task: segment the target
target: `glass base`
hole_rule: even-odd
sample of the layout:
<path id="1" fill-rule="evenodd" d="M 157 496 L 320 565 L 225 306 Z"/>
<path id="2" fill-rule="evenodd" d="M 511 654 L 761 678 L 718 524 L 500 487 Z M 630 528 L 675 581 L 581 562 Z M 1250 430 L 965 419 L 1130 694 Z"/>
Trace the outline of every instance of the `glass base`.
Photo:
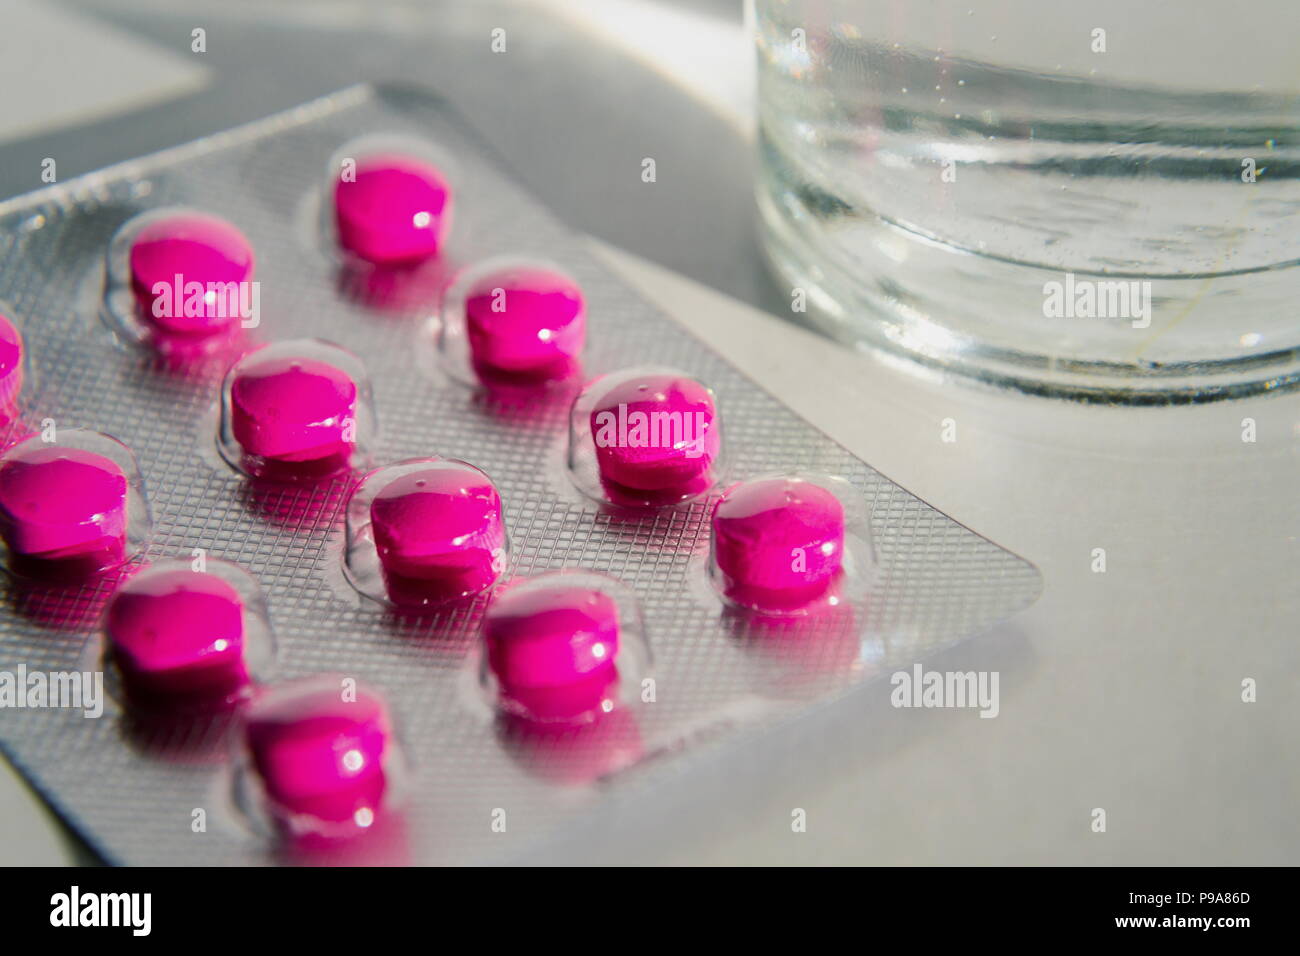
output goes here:
<path id="1" fill-rule="evenodd" d="M 1226 331 L 1250 327 L 1242 315 L 1275 314 L 1280 302 L 1293 302 L 1298 279 L 1294 268 L 1221 275 L 1158 276 L 1070 273 L 982 255 L 944 243 L 861 209 L 851 209 L 837 197 L 780 173 L 781 163 L 767 155 L 757 197 L 768 260 L 779 281 L 791 289 L 792 301 L 805 300 L 807 323 L 840 342 L 908 359 L 925 367 L 1032 394 L 1111 404 L 1158 405 L 1200 403 L 1283 391 L 1300 386 L 1300 348 L 1266 348 L 1278 336 Z M 1145 281 L 1149 315 L 1104 318 L 1047 316 L 1050 284 L 1058 282 L 1068 295 L 1090 283 L 1102 289 L 1121 280 L 1137 294 Z"/>

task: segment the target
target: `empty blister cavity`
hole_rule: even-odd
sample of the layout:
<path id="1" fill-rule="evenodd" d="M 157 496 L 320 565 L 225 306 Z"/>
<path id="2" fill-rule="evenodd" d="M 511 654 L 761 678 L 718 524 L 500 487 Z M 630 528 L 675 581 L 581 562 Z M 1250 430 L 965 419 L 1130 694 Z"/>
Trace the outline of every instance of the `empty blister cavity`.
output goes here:
<path id="1" fill-rule="evenodd" d="M 573 380 L 581 371 L 580 359 L 586 337 L 586 305 L 581 286 L 558 266 L 545 260 L 513 256 L 485 260 L 461 272 L 446 292 L 436 333 L 439 352 L 446 369 L 462 381 L 478 382 L 490 388 L 515 387 L 533 389 Z"/>
<path id="2" fill-rule="evenodd" d="M 103 433 L 82 429 L 57 429 L 51 423 L 46 431 L 15 444 L 0 455 L 0 537 L 5 545 L 4 565 L 14 576 L 45 582 L 76 583 L 123 565 L 141 549 L 150 532 L 150 519 L 142 479 L 133 454 L 123 443 Z"/>
<path id="3" fill-rule="evenodd" d="M 404 461 L 372 471 L 358 483 L 348 503 L 344 561 L 347 578 L 358 591 L 375 600 L 406 609 L 433 608 L 480 594 L 494 585 L 508 562 L 508 544 L 501 497 L 489 476 L 471 464 L 453 459 L 430 458 Z"/>
<path id="4" fill-rule="evenodd" d="M 256 675 L 265 674 L 274 653 L 265 601 L 254 577 L 236 565 L 215 559 L 204 559 L 201 570 L 188 560 L 160 560 L 128 578 L 114 593 L 106 609 L 104 627 L 107 649 L 120 678 L 125 698 L 132 707 L 163 711 L 216 711 L 247 698 Z"/>
<path id="5" fill-rule="evenodd" d="M 324 227 L 344 257 L 382 267 L 410 266 L 436 257 L 444 250 L 452 223 L 454 192 L 447 158 L 429 143 L 403 136 L 373 136 L 350 142 L 334 154 L 329 165 L 329 186 Z"/>
<path id="6" fill-rule="evenodd" d="M 251 477 L 280 481 L 310 481 L 323 479 L 366 464 L 368 451 L 376 430 L 370 384 L 361 360 L 341 347 L 320 340 L 308 339 L 280 342 L 258 348 L 239 359 L 227 373 L 223 386 L 218 446 L 225 461 Z"/>
<path id="7" fill-rule="evenodd" d="M 482 684 L 496 707 L 509 716 L 538 724 L 590 722 L 636 699 L 651 664 L 639 607 L 631 590 L 610 576 L 584 571 L 558 571 L 518 580 L 495 594 L 483 618 Z"/>
<path id="8" fill-rule="evenodd" d="M 727 487 L 714 507 L 711 521 L 710 578 L 729 604 L 779 616 L 805 614 L 858 597 L 866 587 L 875 563 L 867 509 L 860 493 L 845 479 L 822 475 L 773 475 L 742 481 Z"/>
<path id="9" fill-rule="evenodd" d="M 404 765 L 386 702 L 378 693 L 345 676 L 322 675 L 260 689 L 243 713 L 241 740 L 242 750 L 236 763 L 235 788 L 236 804 L 257 831 L 294 840 L 344 840 L 366 833 L 393 809 Z"/>
<path id="10" fill-rule="evenodd" d="M 592 496 L 622 506 L 656 506 L 673 504 L 699 496 L 715 485 L 723 467 L 721 419 L 713 391 L 682 371 L 645 367 L 612 372 L 589 383 L 576 398 L 570 416 L 568 471 L 579 489 Z"/>
<path id="11" fill-rule="evenodd" d="M 245 339 L 247 330 L 260 324 L 260 288 L 255 278 L 255 256 L 251 243 L 233 223 L 207 212 L 179 207 L 171 207 L 145 212 L 127 221 L 113 236 L 107 253 L 103 316 L 115 333 L 130 343 L 147 347 L 165 358 L 182 362 L 236 349 Z"/>

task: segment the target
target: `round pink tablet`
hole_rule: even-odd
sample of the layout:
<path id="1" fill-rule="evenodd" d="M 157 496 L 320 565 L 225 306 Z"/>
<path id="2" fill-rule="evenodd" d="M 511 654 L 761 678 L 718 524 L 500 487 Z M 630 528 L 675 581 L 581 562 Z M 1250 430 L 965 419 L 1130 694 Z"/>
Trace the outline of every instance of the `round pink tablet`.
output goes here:
<path id="1" fill-rule="evenodd" d="M 0 313 L 0 416 L 11 417 L 16 407 L 23 380 L 23 342 L 20 334 L 8 318 Z"/>
<path id="2" fill-rule="evenodd" d="M 392 729 L 386 706 L 380 697 L 362 689 L 351 689 L 343 678 L 322 677 L 302 680 L 268 689 L 250 704 L 245 714 L 244 737 L 252 766 L 262 784 L 272 816 L 287 830 L 296 834 L 350 835 L 371 827 L 380 812 L 389 783 L 387 765 L 392 749 Z"/>
<path id="3" fill-rule="evenodd" d="M 496 676 L 507 704 L 540 720 L 570 718 L 601 709 L 617 679 L 616 660 L 621 642 L 616 600 L 598 589 L 557 582 L 544 587 L 528 586 L 512 588 L 494 600 L 485 615 L 484 632 L 490 669 Z"/>
<path id="4" fill-rule="evenodd" d="M 215 574 L 181 568 L 143 570 L 120 587 L 109 603 L 105 629 L 127 689 L 133 697 L 166 701 L 187 700 L 206 702 L 232 699 L 250 683 L 245 658 L 244 604 L 236 588 Z"/>
<path id="5" fill-rule="evenodd" d="M 343 467 L 355 447 L 355 419 L 358 388 L 352 377 L 337 367 L 315 358 L 277 355 L 260 356 L 255 352 L 239 362 L 230 385 L 230 411 L 233 436 L 245 454 L 274 463 L 300 465 L 309 463 Z"/>
<path id="6" fill-rule="evenodd" d="M 450 227 L 452 196 L 450 184 L 440 170 L 430 163 L 413 156 L 395 153 L 383 153 L 365 157 L 357 161 L 354 178 L 339 177 L 335 184 L 334 196 L 338 241 L 343 248 L 364 260 L 385 265 L 408 263 L 437 255 L 444 243 Z"/>
<path id="7" fill-rule="evenodd" d="M 383 486 L 370 505 L 372 530 L 389 598 L 401 605 L 423 605 L 437 603 L 480 593 L 496 581 L 505 544 L 505 529 L 501 497 L 487 476 L 477 469 L 460 462 L 444 461 L 404 474 Z"/>
<path id="8" fill-rule="evenodd" d="M 147 221 L 134 238 L 129 254 L 132 287 L 144 318 L 171 335 L 209 335 L 226 330 L 239 321 L 251 295 L 246 285 L 254 276 L 254 254 L 250 243 L 234 225 L 214 215 L 186 212 Z"/>
<path id="9" fill-rule="evenodd" d="M 726 593 L 739 603 L 759 608 L 796 609 L 821 595 L 842 567 L 846 518 L 842 504 L 832 492 L 812 482 L 796 478 L 767 478 L 738 483 L 726 490 L 716 507 L 712 518 L 714 560 L 724 579 Z"/>
<path id="10" fill-rule="evenodd" d="M 30 441 L 11 449 L 0 460 L 0 532 L 11 552 L 11 562 L 20 573 L 93 573 L 120 564 L 125 558 L 128 517 L 128 480 L 121 467 L 111 459 L 85 450 Z"/>
<path id="11" fill-rule="evenodd" d="M 474 366 L 481 378 L 542 382 L 564 379 L 573 373 L 585 339 L 585 307 L 582 292 L 575 282 L 561 273 L 538 267 L 523 266 L 498 270 L 475 280 L 465 298 L 466 330 Z"/>
<path id="12" fill-rule="evenodd" d="M 697 493 L 710 485 L 709 472 L 721 446 L 713 397 L 706 387 L 691 379 L 667 374 L 651 374 L 620 382 L 603 394 L 591 413 L 591 427 L 601 479 L 636 491 Z"/>

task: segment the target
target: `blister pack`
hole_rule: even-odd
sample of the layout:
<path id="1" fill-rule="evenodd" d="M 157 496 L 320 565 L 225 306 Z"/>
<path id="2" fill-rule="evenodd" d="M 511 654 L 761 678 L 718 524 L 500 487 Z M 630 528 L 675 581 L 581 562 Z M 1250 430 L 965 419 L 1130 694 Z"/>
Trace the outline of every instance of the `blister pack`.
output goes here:
<path id="1" fill-rule="evenodd" d="M 7 438 L 0 469 L 0 519 L 6 571 L 0 623 L 0 674 L 9 675 L 0 735 L 5 751 L 57 811 L 111 863 L 220 864 L 289 862 L 462 863 L 511 860 L 622 788 L 656 788 L 660 770 L 693 741 L 753 735 L 983 630 L 1034 600 L 1041 583 L 1034 567 L 946 517 L 857 460 L 623 285 L 516 183 L 451 109 L 421 90 L 354 87 L 267 120 L 0 204 L 0 310 L 22 337 L 4 358 Z M 103 706 L 66 706 L 73 674 L 86 678 L 82 704 L 102 673 Z M 191 295 L 185 272 L 212 280 Z"/>

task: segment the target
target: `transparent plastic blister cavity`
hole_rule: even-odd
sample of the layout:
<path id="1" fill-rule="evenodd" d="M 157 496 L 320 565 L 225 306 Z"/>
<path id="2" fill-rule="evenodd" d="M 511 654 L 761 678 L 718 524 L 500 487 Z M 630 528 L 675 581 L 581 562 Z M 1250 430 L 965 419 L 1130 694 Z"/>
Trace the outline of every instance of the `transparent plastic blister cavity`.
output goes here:
<path id="1" fill-rule="evenodd" d="M 244 568 L 200 553 L 191 559 L 166 558 L 155 561 L 121 579 L 108 601 L 104 617 L 104 667 L 112 676 L 123 707 L 158 720 L 224 712 L 250 697 L 256 684 L 271 679 L 274 662 L 274 640 L 265 600 L 257 581 Z"/>
<path id="2" fill-rule="evenodd" d="M 848 480 L 830 475 L 784 474 L 757 477 L 733 484 L 722 492 L 711 514 L 709 576 L 717 592 L 731 605 L 761 615 L 780 617 L 809 617 L 864 598 L 876 566 L 868 512 L 860 492 Z"/>
<path id="3" fill-rule="evenodd" d="M 304 240 L 335 265 L 332 280 L 340 297 L 377 312 L 399 313 L 424 306 L 435 300 L 447 280 L 448 260 L 443 254 L 453 228 L 463 228 L 456 216 L 461 174 L 455 156 L 423 135 L 390 131 L 357 135 L 333 151 L 324 165 L 319 187 L 308 196 L 300 221 Z"/>
<path id="4" fill-rule="evenodd" d="M 387 702 L 379 692 L 346 676 L 324 674 L 262 688 L 242 711 L 234 744 L 230 797 L 238 822 L 260 841 L 289 852 L 316 851 L 348 847 L 374 829 L 383 829 L 399 811 L 406 764 Z"/>
<path id="5" fill-rule="evenodd" d="M 597 377 L 584 387 L 573 403 L 570 418 L 567 468 L 574 483 L 586 495 L 617 507 L 650 508 L 674 505 L 701 497 L 716 485 L 726 466 L 722 413 L 713 390 L 681 370 L 664 367 L 635 367 Z"/>
<path id="6" fill-rule="evenodd" d="M 12 431 L 19 423 L 20 399 L 25 384 L 29 391 L 32 387 L 30 360 L 18 327 L 21 323 L 12 307 L 0 300 L 0 436 L 4 436 L 4 445 L 8 445 Z"/>
<path id="7" fill-rule="evenodd" d="M 371 384 L 362 360 L 345 349 L 317 338 L 274 342 L 247 352 L 229 368 L 221 388 L 221 414 L 218 445 L 222 458 L 232 467 L 251 478 L 277 482 L 317 482 L 367 465 L 376 430 Z"/>
<path id="8" fill-rule="evenodd" d="M 0 302 L 24 341 L 31 377 L 23 376 L 12 442 L 56 422 L 60 441 L 75 428 L 112 434 L 135 454 L 154 520 L 142 552 L 121 570 L 51 590 L 5 575 L 0 625 L 0 671 L 63 672 L 101 667 L 105 606 L 136 565 L 191 560 L 196 548 L 245 570 L 260 586 L 275 643 L 273 666 L 232 709 L 169 723 L 114 704 L 95 720 L 67 708 L 8 709 L 0 723 L 4 752 L 102 856 L 116 863 L 485 862 L 524 858 L 539 846 L 589 838 L 582 822 L 609 800 L 674 788 L 673 763 L 707 745 L 737 751 L 810 717 L 835 696 L 889 688 L 873 678 L 984 631 L 1037 597 L 1036 569 L 933 509 L 856 459 L 615 279 L 573 236 L 521 189 L 455 112 L 421 90 L 355 87 L 248 126 L 0 204 Z M 142 214 L 181 206 L 233 222 L 255 251 L 260 307 L 253 358 L 309 339 L 329 342 L 358 363 L 345 369 L 380 427 L 345 436 L 343 410 L 326 410 L 321 443 L 313 416 L 278 453 L 340 465 L 256 479 L 238 469 L 271 447 L 237 445 L 232 468 L 216 452 L 226 363 L 177 376 L 101 322 L 109 247 L 121 227 Z M 446 313 L 449 283 L 488 262 L 536 265 L 535 249 L 582 294 L 581 372 L 572 383 L 501 394 L 475 374 L 468 341 L 456 376 L 439 361 L 430 322 Z M 845 585 L 813 613 L 769 613 L 736 598 L 711 566 L 712 516 L 730 487 L 765 475 L 825 482 L 845 509 L 841 578 L 823 559 L 840 538 L 811 529 L 787 572 Z M 378 264 L 344 253 L 328 203 L 335 168 L 372 139 L 433 144 L 450 187 L 455 216 L 429 257 Z M 502 550 L 491 563 L 497 524 L 484 522 L 467 572 L 475 579 L 447 599 L 392 602 L 385 573 L 438 589 L 455 565 L 434 541 L 403 535 L 404 491 L 376 542 L 367 472 L 415 462 L 470 462 L 499 495 Z M 651 454 L 632 446 L 635 429 L 607 387 L 647 372 L 670 374 L 690 407 L 660 410 L 713 413 L 694 458 L 695 433 Z M 569 624 L 512 630 L 510 605 L 538 589 Z M 493 350 L 495 289 L 537 288 L 532 275 L 487 287 L 483 354 L 505 369 L 519 356 Z M 272 757 L 287 740 L 303 743 L 303 776 Z M 762 604 L 792 581 L 757 577 Z M 352 587 L 344 573 L 351 545 L 365 553 Z M 569 322 L 545 323 L 570 353 Z M 433 227 L 433 210 L 419 209 L 411 225 Z M 537 643 L 508 650 L 518 633 Z"/>
<path id="9" fill-rule="evenodd" d="M 403 461 L 371 471 L 353 489 L 348 500 L 343 563 L 346 578 L 358 592 L 378 602 L 409 611 L 426 611 L 474 597 L 493 587 L 505 569 L 508 558 L 508 540 L 500 494 L 487 474 L 469 463 L 453 459 L 428 458 Z"/>
<path id="10" fill-rule="evenodd" d="M 585 725 L 609 719 L 610 714 L 635 708 L 654 684 L 650 672 L 651 657 L 635 592 L 611 576 L 578 570 L 560 570 L 517 580 L 495 594 L 483 617 L 479 670 L 480 685 L 491 705 L 508 720 L 527 728 L 549 725 Z"/>
<path id="11" fill-rule="evenodd" d="M 391 268 L 409 267 L 436 258 L 445 248 L 455 220 L 458 174 L 455 160 L 435 143 L 418 136 L 389 133 L 362 136 L 342 145 L 328 160 L 326 185 L 321 201 L 320 235 L 343 262 Z"/>
<path id="12" fill-rule="evenodd" d="M 582 375 L 581 356 L 585 343 L 586 308 L 581 286 L 558 265 L 544 258 L 511 254 L 475 263 L 456 274 L 444 295 L 440 314 L 432 321 L 429 331 L 435 342 L 442 365 L 452 378 L 499 393 L 515 392 L 521 397 L 543 390 L 573 387 Z"/>
<path id="13" fill-rule="evenodd" d="M 122 567 L 139 553 L 150 536 L 150 513 L 141 473 L 133 452 L 119 440 L 104 433 L 82 428 L 60 428 L 54 419 L 46 419 L 42 431 L 9 445 L 0 456 L 0 565 L 13 577 L 41 583 L 75 586 Z"/>
<path id="14" fill-rule="evenodd" d="M 167 207 L 144 212 L 123 224 L 110 241 L 106 254 L 104 292 L 101 317 L 123 344 L 144 350 L 177 369 L 210 360 L 230 362 L 249 341 L 248 331 L 260 323 L 260 288 L 255 276 L 255 252 L 245 235 L 234 224 L 210 212 L 182 207 Z"/>

